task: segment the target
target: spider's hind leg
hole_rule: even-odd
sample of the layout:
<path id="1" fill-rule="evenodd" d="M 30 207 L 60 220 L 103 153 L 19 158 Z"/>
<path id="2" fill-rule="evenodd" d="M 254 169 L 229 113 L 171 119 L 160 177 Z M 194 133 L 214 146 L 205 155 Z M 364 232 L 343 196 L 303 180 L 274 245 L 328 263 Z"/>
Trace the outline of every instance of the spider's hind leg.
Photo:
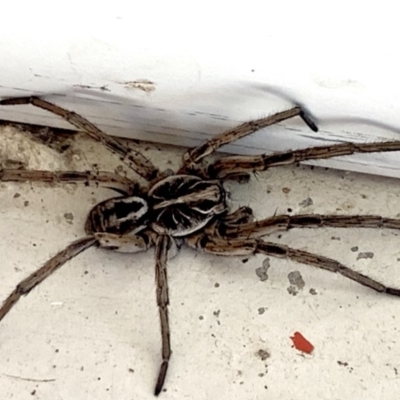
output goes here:
<path id="1" fill-rule="evenodd" d="M 87 236 L 73 242 L 63 250 L 58 253 L 49 260 L 40 268 L 35 271 L 30 275 L 19 283 L 3 303 L 0 309 L 0 321 L 6 316 L 11 309 L 23 295 L 27 295 L 31 290 L 41 283 L 54 272 L 69 260 L 76 256 L 83 251 L 94 245 L 96 243 L 96 239 L 92 236 Z"/>
<path id="2" fill-rule="evenodd" d="M 74 112 L 66 110 L 54 104 L 37 97 L 29 97 L 13 98 L 0 100 L 0 105 L 18 105 L 31 104 L 37 107 L 50 112 L 59 116 L 80 130 L 84 132 L 93 139 L 105 145 L 111 152 L 119 154 L 122 161 L 146 180 L 151 181 L 159 176 L 159 172 L 152 163 L 137 150 L 130 149 L 119 141 L 108 135 L 94 125 L 89 121 L 78 114 Z"/>
<path id="3" fill-rule="evenodd" d="M 86 186 L 104 187 L 126 195 L 130 195 L 134 193 L 140 193 L 143 191 L 137 183 L 125 177 L 112 173 L 101 171 L 91 172 L 93 171 L 54 171 L 38 170 L 16 169 L 4 169 L 0 168 L 0 182 L 39 182 L 52 184 L 57 183 L 82 184 Z"/>

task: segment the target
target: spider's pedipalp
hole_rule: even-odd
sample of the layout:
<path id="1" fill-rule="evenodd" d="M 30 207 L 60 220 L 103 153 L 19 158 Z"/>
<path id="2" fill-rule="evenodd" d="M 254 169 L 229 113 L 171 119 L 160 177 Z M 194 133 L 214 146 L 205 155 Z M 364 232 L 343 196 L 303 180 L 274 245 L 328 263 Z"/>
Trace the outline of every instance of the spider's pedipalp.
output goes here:
<path id="1" fill-rule="evenodd" d="M 140 234 L 135 235 L 127 234 L 124 235 L 104 232 L 97 232 L 93 234 L 96 239 L 101 249 L 110 250 L 123 253 L 135 253 L 145 251 L 155 244 L 149 240 L 145 240 L 149 238 Z"/>
<path id="2" fill-rule="evenodd" d="M 254 215 L 253 211 L 250 207 L 244 206 L 242 206 L 233 212 L 223 217 L 220 221 L 221 222 L 225 224 L 230 226 L 239 225 L 243 224 L 250 223 L 254 220 Z"/>
<path id="3" fill-rule="evenodd" d="M 221 216 L 212 223 L 205 228 L 204 232 L 209 236 L 217 237 L 221 238 L 225 238 L 227 229 L 232 229 L 240 227 L 243 224 L 248 224 L 252 223 L 254 219 L 253 210 L 249 207 L 244 206 L 231 213 Z"/>
<path id="4" fill-rule="evenodd" d="M 105 145 L 110 151 L 119 155 L 122 162 L 123 162 L 145 179 L 151 181 L 158 177 L 159 173 L 158 169 L 145 157 L 137 150 L 130 149 L 117 140 L 105 133 L 85 118 L 74 112 L 66 110 L 52 103 L 37 97 L 32 96 L 30 97 L 13 98 L 0 100 L 0 106 L 31 104 L 37 107 L 50 112 L 59 116 L 77 128 L 85 133 L 93 139 Z"/>

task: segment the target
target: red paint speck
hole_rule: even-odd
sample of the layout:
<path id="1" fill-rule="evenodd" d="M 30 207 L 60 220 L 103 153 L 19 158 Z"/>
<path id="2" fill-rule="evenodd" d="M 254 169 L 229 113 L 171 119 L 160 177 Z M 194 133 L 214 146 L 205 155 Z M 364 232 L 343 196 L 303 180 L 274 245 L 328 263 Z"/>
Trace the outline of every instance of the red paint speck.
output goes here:
<path id="1" fill-rule="evenodd" d="M 294 347 L 298 350 L 304 353 L 310 354 L 314 350 L 314 346 L 299 332 L 295 332 L 293 336 L 290 337 L 293 342 Z"/>

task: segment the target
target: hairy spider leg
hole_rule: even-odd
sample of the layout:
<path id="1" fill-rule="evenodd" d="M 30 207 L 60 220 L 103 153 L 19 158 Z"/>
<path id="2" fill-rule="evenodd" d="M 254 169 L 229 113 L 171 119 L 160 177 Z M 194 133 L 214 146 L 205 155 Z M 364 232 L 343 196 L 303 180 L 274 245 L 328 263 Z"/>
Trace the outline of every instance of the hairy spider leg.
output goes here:
<path id="1" fill-rule="evenodd" d="M 41 283 L 54 272 L 67 262 L 69 260 L 73 258 L 96 243 L 96 239 L 92 236 L 86 236 L 73 242 L 46 262 L 44 265 L 35 271 L 26 278 L 20 282 L 3 303 L 0 309 L 0 321 L 5 317 L 14 305 L 18 302 L 22 295 L 26 295 L 34 288 Z"/>
<path id="2" fill-rule="evenodd" d="M 168 314 L 169 296 L 167 266 L 168 251 L 171 246 L 173 239 L 166 235 L 161 235 L 156 239 L 155 254 L 155 268 L 157 304 L 159 309 L 162 343 L 162 361 L 154 392 L 155 396 L 159 395 L 163 387 L 165 380 L 171 355 L 170 330 Z"/>
<path id="3" fill-rule="evenodd" d="M 223 179 L 224 177 L 233 173 L 249 173 L 259 171 L 264 171 L 270 168 L 293 164 L 304 161 L 313 160 L 327 159 L 339 156 L 351 155 L 357 153 L 368 153 L 385 152 L 400 151 L 400 141 L 389 141 L 377 143 L 344 143 L 332 145 L 313 147 L 298 150 L 278 152 L 269 155 L 265 154 L 258 156 L 230 156 L 221 158 L 208 167 L 208 176 L 212 179 Z"/>
<path id="4" fill-rule="evenodd" d="M 0 169 L 0 181 L 5 182 L 30 182 L 55 183 L 66 183 L 83 184 L 86 186 L 102 187 L 114 190 L 125 195 L 131 195 L 134 193 L 141 193 L 142 190 L 137 183 L 125 177 L 113 173 L 101 171 L 54 171 L 38 170 L 16 169 Z"/>
<path id="5" fill-rule="evenodd" d="M 297 228 L 319 228 L 323 227 L 342 228 L 373 228 L 400 229 L 400 219 L 386 218 L 376 215 L 351 215 L 353 216 L 337 215 L 303 214 L 297 215 L 279 215 L 264 219 L 242 224 L 235 226 L 226 225 L 223 230 L 225 239 L 232 238 L 241 238 L 245 239 L 255 237 L 261 237 L 279 231 L 286 231 Z"/>
<path id="6" fill-rule="evenodd" d="M 123 162 L 146 180 L 151 181 L 159 176 L 159 170 L 144 156 L 137 150 L 131 149 L 124 145 L 120 142 L 102 131 L 89 121 L 78 114 L 74 112 L 66 110 L 54 104 L 37 97 L 36 96 L 27 97 L 13 98 L 0 100 L 0 105 L 18 105 L 31 104 L 37 107 L 48 111 L 59 116 L 77 128 L 85 133 L 90 137 L 106 146 L 111 152 L 119 154 L 122 162 Z"/>
<path id="7" fill-rule="evenodd" d="M 186 239 L 186 243 L 191 247 L 212 254 L 226 256 L 239 256 L 254 255 L 259 253 L 279 258 L 283 258 L 287 259 L 339 274 L 378 292 L 396 296 L 400 296 L 400 289 L 389 287 L 367 276 L 357 272 L 349 268 L 337 261 L 332 259 L 302 250 L 292 248 L 288 246 L 265 241 L 256 238 L 250 239 L 222 239 L 200 234 Z"/>
<path id="8" fill-rule="evenodd" d="M 270 126 L 292 118 L 297 116 L 301 118 L 312 131 L 317 132 L 318 130 L 317 126 L 307 114 L 299 107 L 294 107 L 294 108 L 281 112 L 256 120 L 246 122 L 234 128 L 217 135 L 198 147 L 190 149 L 184 154 L 182 165 L 178 173 L 193 169 L 203 158 L 216 151 L 220 147 L 238 140 L 268 126 Z"/>

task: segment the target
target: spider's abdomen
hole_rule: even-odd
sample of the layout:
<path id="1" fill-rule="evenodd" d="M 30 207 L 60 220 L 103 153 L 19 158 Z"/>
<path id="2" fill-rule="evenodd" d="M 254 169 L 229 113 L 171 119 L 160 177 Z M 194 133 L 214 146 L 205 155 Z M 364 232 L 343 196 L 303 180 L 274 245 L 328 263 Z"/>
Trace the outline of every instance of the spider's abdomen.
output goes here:
<path id="1" fill-rule="evenodd" d="M 151 227 L 157 232 L 161 234 L 168 234 L 175 237 L 186 236 L 201 229 L 205 226 L 217 215 L 221 214 L 227 210 L 226 197 L 226 193 L 222 185 L 219 181 L 206 181 L 196 176 L 186 175 L 172 175 L 156 183 L 150 190 L 148 194 L 152 216 L 151 217 L 152 222 Z"/>
<path id="2" fill-rule="evenodd" d="M 100 233 L 110 233 L 122 235 L 128 233 L 135 233 L 144 229 L 148 224 L 148 212 L 149 208 L 146 200 L 140 197 L 134 196 L 129 197 L 119 197 L 106 200 L 96 205 L 91 211 L 86 222 L 85 230 L 87 234 Z"/>

